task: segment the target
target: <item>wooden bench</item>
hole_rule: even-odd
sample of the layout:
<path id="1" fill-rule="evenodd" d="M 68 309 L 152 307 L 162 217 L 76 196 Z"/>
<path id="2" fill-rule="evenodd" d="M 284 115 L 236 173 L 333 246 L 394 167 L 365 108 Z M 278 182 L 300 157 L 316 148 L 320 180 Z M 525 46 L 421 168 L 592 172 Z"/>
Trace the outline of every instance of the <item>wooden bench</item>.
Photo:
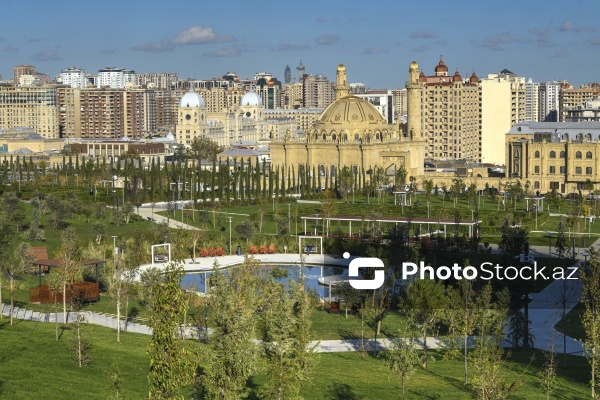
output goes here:
<path id="1" fill-rule="evenodd" d="M 168 256 L 166 255 L 155 255 L 154 260 L 156 262 L 163 263 L 168 261 Z"/>

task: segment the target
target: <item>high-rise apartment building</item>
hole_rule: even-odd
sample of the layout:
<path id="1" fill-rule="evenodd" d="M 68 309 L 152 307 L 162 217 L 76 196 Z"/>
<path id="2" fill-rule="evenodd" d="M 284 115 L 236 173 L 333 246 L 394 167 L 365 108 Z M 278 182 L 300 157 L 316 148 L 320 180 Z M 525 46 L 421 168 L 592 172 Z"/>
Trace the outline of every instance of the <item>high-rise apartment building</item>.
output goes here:
<path id="1" fill-rule="evenodd" d="M 289 66 L 290 65 L 286 65 L 286 67 L 284 71 L 284 82 L 286 85 L 291 83 L 291 70 Z"/>
<path id="2" fill-rule="evenodd" d="M 144 137 L 148 130 L 154 129 L 152 120 L 146 122 L 146 107 L 152 107 L 152 100 L 147 100 L 145 90 L 127 90 L 87 88 L 83 89 L 75 88 L 58 88 L 59 120 L 61 137 L 88 138 L 119 138 L 126 137 L 135 139 Z"/>
<path id="3" fill-rule="evenodd" d="M 60 77 L 61 83 L 72 88 L 83 88 L 87 86 L 86 76 L 84 70 L 76 67 L 71 67 L 61 70 Z"/>
<path id="4" fill-rule="evenodd" d="M 517 77 L 509 71 L 505 70 L 498 74 L 491 74 L 480 80 L 480 114 L 481 134 L 480 138 L 481 156 L 480 162 L 504 165 L 505 161 L 505 134 L 514 124 L 525 120 L 526 108 L 526 95 L 525 78 Z"/>
<path id="5" fill-rule="evenodd" d="M 32 86 L 21 87 L 11 85 L 9 86 L 0 86 L 0 128 L 5 128 L 28 127 L 33 129 L 42 136 L 49 139 L 59 138 L 59 126 L 57 102 L 57 89 L 55 85 Z"/>
<path id="6" fill-rule="evenodd" d="M 174 73 L 137 73 L 136 76 L 136 84 L 142 88 L 161 89 L 169 89 L 174 88 L 176 84 L 179 80 L 178 74 Z"/>
<path id="7" fill-rule="evenodd" d="M 409 70 L 409 80 L 406 85 L 408 97 L 408 133 L 411 138 L 425 138 L 427 142 L 425 157 L 438 160 L 445 159 L 459 159 L 480 160 L 479 109 L 479 80 L 474 72 L 469 79 L 463 79 L 457 70 L 453 76 L 448 76 L 448 68 L 441 57 L 439 62 L 435 69 L 435 74 L 427 77 L 421 70 L 419 74 L 419 66 L 414 60 L 411 64 Z"/>
<path id="8" fill-rule="evenodd" d="M 600 86 L 597 82 L 580 86 L 579 88 L 563 87 L 560 92 L 559 115 L 560 122 L 566 122 L 568 115 L 568 110 L 581 106 L 586 102 L 600 97 Z"/>
<path id="9" fill-rule="evenodd" d="M 395 112 L 394 121 L 399 122 L 406 123 L 407 107 L 407 89 L 406 88 L 402 89 L 393 89 L 392 91 L 394 111 Z"/>
<path id="10" fill-rule="evenodd" d="M 330 82 L 322 73 L 317 75 L 304 75 L 303 80 L 303 108 L 324 108 L 335 100 L 335 94 L 332 82 Z"/>
<path id="11" fill-rule="evenodd" d="M 104 88 L 119 89 L 127 87 L 136 86 L 137 84 L 137 80 L 135 71 L 131 70 L 127 70 L 123 68 L 107 67 L 103 69 L 100 69 L 98 75 L 97 84 L 98 88 Z"/>
<path id="12" fill-rule="evenodd" d="M 33 75 L 37 72 L 35 66 L 31 65 L 18 65 L 20 66 L 16 66 L 13 68 L 14 76 L 14 84 L 19 86 L 21 74 L 22 75 Z"/>
<path id="13" fill-rule="evenodd" d="M 539 83 L 533 82 L 530 77 L 525 84 L 526 98 L 525 121 L 532 122 L 537 122 L 539 119 Z"/>
<path id="14" fill-rule="evenodd" d="M 292 109 L 301 108 L 303 105 L 303 82 L 296 82 L 283 86 L 282 91 L 282 107 L 286 109 Z"/>
<path id="15" fill-rule="evenodd" d="M 559 95 L 564 82 L 552 81 L 539 83 L 538 99 L 539 111 L 538 121 L 543 122 L 558 122 L 559 116 Z"/>

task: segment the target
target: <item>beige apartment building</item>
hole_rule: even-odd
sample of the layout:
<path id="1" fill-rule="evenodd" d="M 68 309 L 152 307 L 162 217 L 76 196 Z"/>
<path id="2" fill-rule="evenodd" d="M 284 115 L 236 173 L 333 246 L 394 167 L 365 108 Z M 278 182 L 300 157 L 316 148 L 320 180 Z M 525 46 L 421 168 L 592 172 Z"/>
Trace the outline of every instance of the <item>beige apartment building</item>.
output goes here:
<path id="1" fill-rule="evenodd" d="M 558 193 L 565 194 L 585 190 L 590 183 L 595 190 L 600 182 L 600 122 L 559 123 L 539 122 L 521 122 L 514 125 L 506 135 L 506 151 L 507 178 L 519 178 L 524 183 L 529 182 L 534 191 L 544 193 L 556 189 Z"/>
<path id="2" fill-rule="evenodd" d="M 516 77 L 509 70 L 499 74 L 490 74 L 479 82 L 480 89 L 481 117 L 481 136 L 480 140 L 481 154 L 480 162 L 498 165 L 504 165 L 506 157 L 504 153 L 505 143 L 505 135 L 516 122 L 525 121 L 526 103 L 526 95 L 525 78 Z"/>
<path id="3" fill-rule="evenodd" d="M 565 87 L 562 88 L 560 94 L 559 110 L 560 122 L 567 122 L 568 109 L 573 109 L 584 104 L 587 101 L 600 97 L 600 84 L 596 83 L 590 83 L 592 84 L 583 85 L 579 88 Z"/>
<path id="4" fill-rule="evenodd" d="M 335 92 L 332 83 L 326 77 L 321 74 L 316 75 L 304 75 L 303 82 L 303 102 L 302 106 L 305 108 L 324 108 L 335 100 Z"/>
<path id="5" fill-rule="evenodd" d="M 61 137 L 80 138 L 120 138 L 125 137 L 136 139 L 144 137 L 153 129 L 155 124 L 151 121 L 146 121 L 145 117 L 150 117 L 154 114 L 148 110 L 152 108 L 151 94 L 142 89 L 133 90 L 116 89 L 78 88 L 67 88 L 63 87 L 58 89 L 59 122 Z"/>
<path id="6" fill-rule="evenodd" d="M 59 120 L 57 104 L 57 86 L 53 85 L 33 86 L 27 86 L 23 87 L 11 85 L 0 86 L 0 129 L 7 129 L 19 127 L 27 127 L 33 129 L 44 138 L 53 139 L 59 137 Z"/>
<path id="7" fill-rule="evenodd" d="M 434 160 L 456 159 L 477 160 L 481 158 L 479 127 L 479 80 L 474 71 L 469 79 L 463 79 L 457 70 L 453 76 L 448 76 L 448 68 L 441 57 L 439 62 L 435 69 L 435 74 L 427 77 L 416 62 L 411 63 L 409 70 L 409 80 L 406 85 L 407 93 L 408 129 L 411 137 L 424 137 L 427 141 L 425 157 Z"/>

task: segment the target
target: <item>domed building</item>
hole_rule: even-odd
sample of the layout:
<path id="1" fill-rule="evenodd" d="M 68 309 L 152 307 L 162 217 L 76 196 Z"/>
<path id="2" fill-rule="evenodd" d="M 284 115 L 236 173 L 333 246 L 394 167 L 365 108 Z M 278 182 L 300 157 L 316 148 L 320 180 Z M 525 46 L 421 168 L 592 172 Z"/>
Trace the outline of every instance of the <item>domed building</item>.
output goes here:
<path id="1" fill-rule="evenodd" d="M 273 165 L 282 165 L 287 171 L 291 166 L 306 165 L 310 168 L 318 168 L 321 174 L 327 173 L 334 177 L 337 171 L 347 166 L 356 174 L 368 173 L 376 167 L 384 168 L 390 176 L 394 176 L 398 168 L 404 167 L 410 176 L 423 175 L 425 141 L 420 138 L 413 138 L 402 132 L 398 125 L 389 124 L 371 103 L 351 94 L 346 79 L 346 67 L 340 64 L 337 69 L 335 88 L 335 100 L 326 107 L 316 122 L 312 130 L 306 133 L 305 137 L 297 138 L 289 134 L 279 140 L 274 140 L 271 144 L 271 157 Z"/>

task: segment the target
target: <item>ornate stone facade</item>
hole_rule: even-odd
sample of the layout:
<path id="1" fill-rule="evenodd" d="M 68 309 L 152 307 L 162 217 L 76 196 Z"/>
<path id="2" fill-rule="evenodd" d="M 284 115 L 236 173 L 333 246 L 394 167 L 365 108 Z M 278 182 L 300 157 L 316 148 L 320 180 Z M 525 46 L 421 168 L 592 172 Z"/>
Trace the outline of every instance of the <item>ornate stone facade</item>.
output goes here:
<path id="1" fill-rule="evenodd" d="M 403 165 L 410 176 L 421 176 L 424 172 L 424 161 L 425 141 L 419 137 L 414 138 L 402 132 L 397 125 L 388 124 L 378 111 L 368 102 L 351 94 L 346 81 L 346 68 L 341 64 L 337 70 L 337 77 L 335 87 L 336 100 L 327 106 L 311 130 L 302 137 L 295 137 L 289 133 L 281 140 L 276 140 L 271 143 L 271 157 L 273 166 L 282 165 L 287 172 L 289 167 L 303 164 L 322 172 L 327 171 L 334 176 L 336 171 L 348 166 L 355 173 L 360 174 L 376 167 L 383 167 L 391 177 Z"/>

